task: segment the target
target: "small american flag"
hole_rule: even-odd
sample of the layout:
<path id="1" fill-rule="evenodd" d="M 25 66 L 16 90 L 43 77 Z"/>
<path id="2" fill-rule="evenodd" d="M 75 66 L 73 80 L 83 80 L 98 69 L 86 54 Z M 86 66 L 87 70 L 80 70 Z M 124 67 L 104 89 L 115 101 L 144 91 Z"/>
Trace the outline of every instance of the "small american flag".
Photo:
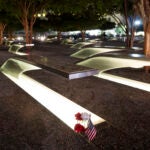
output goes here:
<path id="1" fill-rule="evenodd" d="M 87 128 L 85 132 L 85 133 L 88 137 L 89 141 L 91 141 L 95 138 L 97 131 L 92 122 L 91 123 L 91 119 L 89 119 L 87 124 Z"/>

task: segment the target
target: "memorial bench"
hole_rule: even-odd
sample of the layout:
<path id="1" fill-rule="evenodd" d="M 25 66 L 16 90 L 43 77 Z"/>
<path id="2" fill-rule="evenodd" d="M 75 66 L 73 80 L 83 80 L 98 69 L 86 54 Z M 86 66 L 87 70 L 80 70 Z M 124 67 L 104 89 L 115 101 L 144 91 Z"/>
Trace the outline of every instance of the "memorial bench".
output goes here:
<path id="1" fill-rule="evenodd" d="M 116 56 L 118 57 L 105 56 L 95 57 L 84 60 L 76 64 L 79 65 L 87 67 L 94 68 L 99 70 L 99 73 L 93 76 L 95 76 L 99 78 L 107 80 L 118 83 L 122 84 L 136 88 L 146 91 L 150 92 L 150 84 L 148 83 L 143 82 L 127 78 L 116 75 L 111 74 L 106 72 L 106 71 L 115 69 L 128 68 L 135 68 L 133 69 L 143 68 L 146 66 L 150 66 L 150 59 L 142 55 L 141 56 L 141 57 L 135 58 L 127 56 Z"/>
<path id="2" fill-rule="evenodd" d="M 4 46 L 9 46 L 9 47 L 15 42 L 12 40 L 8 41 L 7 39 L 4 43 L 6 45 Z"/>
<path id="3" fill-rule="evenodd" d="M 99 71 L 96 69 L 94 69 L 82 66 L 77 66 L 76 64 L 72 63 L 66 64 L 68 65 L 63 65 L 61 64 L 56 66 L 51 64 L 50 59 L 46 57 L 39 55 L 32 54 L 32 52 L 29 54 L 25 51 L 27 47 L 32 47 L 35 45 L 33 44 L 13 44 L 9 47 L 8 51 L 11 53 L 16 54 L 18 54 L 12 58 L 14 60 L 9 61 L 9 63 L 14 62 L 12 63 L 17 62 L 16 64 L 23 62 L 27 64 L 28 65 L 33 65 L 39 67 L 43 69 L 51 72 L 64 77 L 70 80 L 73 79 L 85 77 L 90 76 L 92 76 L 98 73 Z M 7 62 L 6 60 L 5 64 Z M 19 66 L 21 66 L 20 64 Z"/>
<path id="4" fill-rule="evenodd" d="M 98 69 L 88 68 L 90 67 L 79 66 L 75 64 L 71 64 L 71 63 L 65 66 L 55 66 L 51 64 L 48 60 L 46 62 L 45 59 L 43 57 L 35 55 L 30 55 L 28 58 L 28 56 L 26 57 L 22 56 L 14 58 L 14 59 L 22 61 L 28 64 L 32 64 L 33 65 L 41 68 L 47 71 L 49 71 L 56 74 L 64 77 L 70 80 L 72 79 L 81 78 L 89 76 L 91 76 L 95 75 L 99 73 L 99 70 Z"/>
<path id="5" fill-rule="evenodd" d="M 11 54 L 12 53 L 19 55 L 27 55 L 26 50 L 28 48 L 30 48 L 34 46 L 34 44 L 14 44 L 10 45 L 10 46 L 8 50 Z"/>

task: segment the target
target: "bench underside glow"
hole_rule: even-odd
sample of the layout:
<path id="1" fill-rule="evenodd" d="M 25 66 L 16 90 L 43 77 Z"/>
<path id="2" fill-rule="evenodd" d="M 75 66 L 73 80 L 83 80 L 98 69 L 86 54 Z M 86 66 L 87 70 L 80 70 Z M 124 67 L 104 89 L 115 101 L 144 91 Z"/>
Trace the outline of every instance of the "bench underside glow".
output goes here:
<path id="1" fill-rule="evenodd" d="M 41 104 L 45 107 L 52 113 L 66 124 L 72 129 L 74 129 L 74 126 L 77 122 L 75 118 L 75 114 L 79 112 L 81 113 L 84 112 L 91 114 L 91 119 L 93 123 L 94 124 L 98 124 L 103 122 L 106 121 L 102 118 L 93 113 L 77 104 L 65 97 L 56 92 L 42 84 L 22 73 L 28 70 L 34 70 L 39 69 L 41 68 L 34 67 L 30 65 L 30 64 L 26 64 L 23 62 L 16 60 L 8 60 L 9 62 L 10 63 L 6 62 L 2 67 L 1 72 L 11 80 L 15 83 L 27 93 L 30 95 Z M 10 70 L 9 72 L 9 67 L 12 66 L 17 66 L 13 71 L 15 72 L 15 69 L 18 69 L 18 65 L 19 66 L 22 66 L 22 70 L 19 69 L 19 70 L 17 73 L 19 74 L 14 76 Z M 11 62 L 14 65 L 10 65 Z M 23 65 L 25 69 L 24 71 L 23 69 Z M 28 66 L 28 65 L 29 65 L 29 69 Z"/>

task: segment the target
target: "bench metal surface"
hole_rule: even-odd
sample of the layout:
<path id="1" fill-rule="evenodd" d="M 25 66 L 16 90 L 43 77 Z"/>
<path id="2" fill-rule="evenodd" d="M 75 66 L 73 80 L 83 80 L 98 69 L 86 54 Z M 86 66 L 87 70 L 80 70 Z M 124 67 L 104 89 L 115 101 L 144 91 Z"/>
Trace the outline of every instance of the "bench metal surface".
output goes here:
<path id="1" fill-rule="evenodd" d="M 26 62 L 27 63 L 34 65 L 51 72 L 69 79 L 69 80 L 79 78 L 90 76 L 92 76 L 99 73 L 99 70 L 98 69 L 88 68 L 90 67 L 79 66 L 75 64 L 69 63 L 69 64 L 64 66 L 62 65 L 57 65 L 57 62 L 56 65 L 52 64 L 51 63 L 46 57 L 34 55 L 30 55 L 30 56 L 25 57 L 19 56 L 21 57 L 16 57 L 15 59 Z"/>

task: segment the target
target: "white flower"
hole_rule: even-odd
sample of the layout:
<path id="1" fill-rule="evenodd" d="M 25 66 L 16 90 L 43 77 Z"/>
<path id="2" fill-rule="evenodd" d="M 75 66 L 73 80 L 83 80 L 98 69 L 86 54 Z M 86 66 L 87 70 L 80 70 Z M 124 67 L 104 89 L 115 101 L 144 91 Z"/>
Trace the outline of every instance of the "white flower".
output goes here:
<path id="1" fill-rule="evenodd" d="M 85 112 L 83 113 L 81 113 L 81 118 L 84 120 L 89 120 L 91 118 L 91 114 L 89 114 Z"/>

